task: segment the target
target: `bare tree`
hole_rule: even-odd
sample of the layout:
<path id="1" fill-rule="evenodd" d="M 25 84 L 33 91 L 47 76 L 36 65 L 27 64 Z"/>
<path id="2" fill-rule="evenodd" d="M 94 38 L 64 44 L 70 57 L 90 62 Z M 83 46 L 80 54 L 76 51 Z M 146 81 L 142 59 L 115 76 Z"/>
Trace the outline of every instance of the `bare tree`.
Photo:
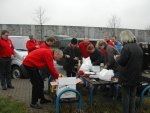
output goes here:
<path id="1" fill-rule="evenodd" d="M 116 35 L 116 28 L 119 28 L 120 26 L 120 18 L 115 15 L 111 15 L 113 16 L 108 20 L 108 27 L 112 29 L 112 35 Z"/>
<path id="2" fill-rule="evenodd" d="M 36 10 L 35 15 L 36 15 L 34 19 L 37 24 L 40 25 L 40 30 L 41 38 L 41 42 L 43 39 L 43 24 L 45 24 L 48 20 L 48 19 L 45 15 L 45 9 L 44 9 L 41 7 L 40 7 Z"/>

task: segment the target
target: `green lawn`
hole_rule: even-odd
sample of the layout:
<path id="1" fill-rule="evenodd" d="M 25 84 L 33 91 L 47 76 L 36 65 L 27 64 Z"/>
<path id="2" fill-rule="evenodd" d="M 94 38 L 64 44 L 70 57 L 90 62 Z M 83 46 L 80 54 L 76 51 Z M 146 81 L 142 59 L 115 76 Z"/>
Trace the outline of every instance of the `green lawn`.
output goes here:
<path id="1" fill-rule="evenodd" d="M 0 97 L 0 113 L 27 113 L 26 107 L 25 104 L 22 103 L 11 99 L 12 98 L 4 97 Z"/>

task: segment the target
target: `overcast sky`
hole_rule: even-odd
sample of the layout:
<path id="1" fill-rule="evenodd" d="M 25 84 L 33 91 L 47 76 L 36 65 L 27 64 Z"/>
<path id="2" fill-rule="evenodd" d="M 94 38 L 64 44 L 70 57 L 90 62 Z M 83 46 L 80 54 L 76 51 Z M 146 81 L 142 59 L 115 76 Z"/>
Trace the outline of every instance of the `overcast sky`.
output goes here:
<path id="1" fill-rule="evenodd" d="M 35 11 L 40 7 L 41 7 L 46 10 L 45 11 L 45 17 L 49 18 L 49 19 L 46 23 L 46 24 L 51 25 L 66 25 L 80 26 L 99 27 L 107 27 L 108 25 L 108 20 L 113 16 L 111 15 L 116 15 L 120 20 L 120 27 L 125 28 L 140 29 L 144 29 L 148 26 L 150 26 L 150 0 L 0 0 L 0 24 L 35 24 L 34 17 L 35 19 Z"/>

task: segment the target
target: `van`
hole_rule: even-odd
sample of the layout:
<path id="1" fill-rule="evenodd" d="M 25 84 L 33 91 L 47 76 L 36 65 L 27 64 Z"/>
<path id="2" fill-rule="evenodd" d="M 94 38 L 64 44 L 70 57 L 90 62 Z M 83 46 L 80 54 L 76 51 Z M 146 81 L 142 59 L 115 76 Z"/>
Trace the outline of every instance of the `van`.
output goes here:
<path id="1" fill-rule="evenodd" d="M 28 77 L 27 74 L 26 70 L 25 69 L 22 65 L 22 62 L 24 59 L 28 54 L 27 48 L 26 47 L 26 43 L 28 39 L 29 41 L 29 37 L 27 36 L 9 36 L 9 40 L 10 38 L 14 46 L 14 58 L 12 59 L 11 68 L 11 73 L 12 77 L 16 79 L 17 78 L 23 77 L 24 78 Z"/>

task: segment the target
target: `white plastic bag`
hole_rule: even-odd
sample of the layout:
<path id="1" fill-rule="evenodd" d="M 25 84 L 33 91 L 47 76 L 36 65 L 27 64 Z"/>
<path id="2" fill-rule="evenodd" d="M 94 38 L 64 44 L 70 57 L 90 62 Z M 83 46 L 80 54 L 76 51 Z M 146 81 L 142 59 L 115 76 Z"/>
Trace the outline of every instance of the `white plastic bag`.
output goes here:
<path id="1" fill-rule="evenodd" d="M 107 81 L 111 81 L 111 79 L 114 75 L 114 74 L 113 70 L 111 70 L 103 69 L 103 70 L 99 72 L 98 77 L 99 75 L 99 79 Z"/>
<path id="2" fill-rule="evenodd" d="M 82 70 L 84 72 L 92 70 L 92 64 L 90 58 L 90 57 L 86 58 L 83 58 L 82 62 L 83 60 L 83 62 L 79 70 L 79 71 Z"/>

